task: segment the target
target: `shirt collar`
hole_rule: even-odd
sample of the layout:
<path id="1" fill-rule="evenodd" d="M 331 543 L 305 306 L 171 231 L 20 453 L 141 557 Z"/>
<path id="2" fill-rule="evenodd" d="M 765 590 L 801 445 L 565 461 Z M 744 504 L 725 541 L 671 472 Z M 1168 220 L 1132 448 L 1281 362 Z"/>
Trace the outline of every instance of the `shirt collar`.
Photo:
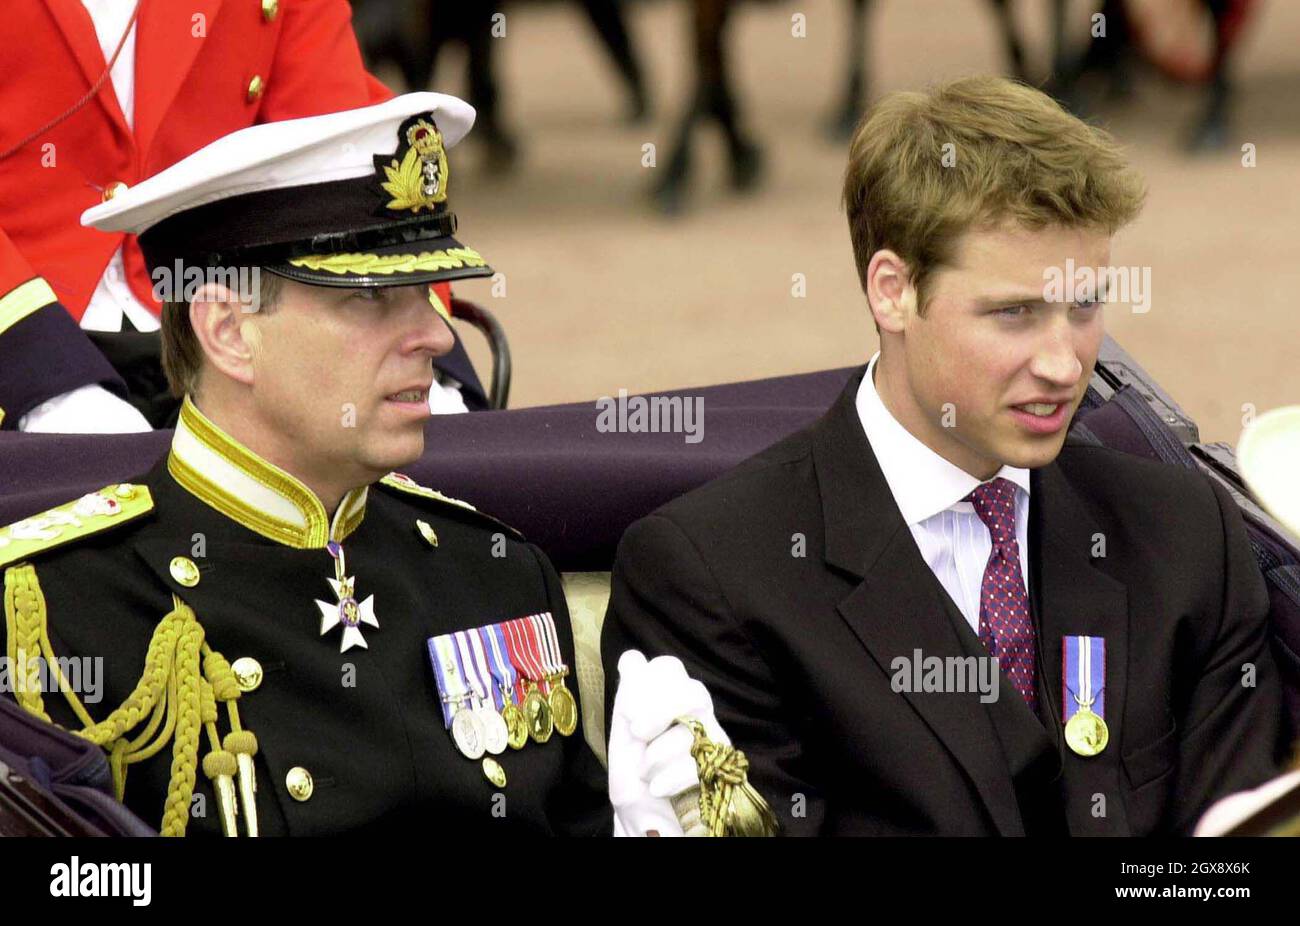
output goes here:
<path id="1" fill-rule="evenodd" d="M 317 496 L 298 479 L 249 450 L 203 415 L 186 395 L 169 453 L 168 470 L 180 485 L 207 504 L 256 533 L 280 543 L 300 549 L 324 547 L 329 540 L 342 541 L 359 526 L 364 516 L 368 486 L 348 491 L 331 520 Z"/>
<path id="2" fill-rule="evenodd" d="M 923 443 L 903 426 L 884 405 L 874 385 L 874 371 L 880 355 L 878 351 L 871 359 L 856 396 L 856 408 L 869 443 L 905 522 L 911 527 L 948 508 L 971 509 L 970 503 L 961 501 L 982 482 L 944 458 Z M 1005 478 L 1019 487 L 1018 501 L 1027 498 L 1030 490 L 1029 470 L 1004 465 L 994 476 Z"/>

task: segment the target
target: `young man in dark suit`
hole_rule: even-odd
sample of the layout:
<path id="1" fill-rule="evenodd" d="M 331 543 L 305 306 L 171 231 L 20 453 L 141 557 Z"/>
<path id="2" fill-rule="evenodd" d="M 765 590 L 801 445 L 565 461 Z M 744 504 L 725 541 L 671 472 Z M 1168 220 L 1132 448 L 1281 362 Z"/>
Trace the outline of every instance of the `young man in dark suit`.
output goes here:
<path id="1" fill-rule="evenodd" d="M 1111 236 L 1140 212 L 1144 190 L 1112 140 L 1030 88 L 1002 79 L 968 77 L 926 93 L 895 93 L 877 105 L 852 140 L 844 197 L 862 287 L 882 348 L 819 422 L 633 525 L 620 544 L 602 645 L 611 693 L 625 650 L 678 657 L 712 695 L 717 720 L 749 760 L 749 778 L 791 834 L 1141 834 L 1189 832 L 1211 801 L 1274 775 L 1281 701 L 1266 636 L 1267 597 L 1235 504 L 1201 474 L 1066 440 L 1068 426 L 1085 393 L 1103 337 L 1102 294 L 1094 281 L 1126 279 L 1109 269 Z"/>

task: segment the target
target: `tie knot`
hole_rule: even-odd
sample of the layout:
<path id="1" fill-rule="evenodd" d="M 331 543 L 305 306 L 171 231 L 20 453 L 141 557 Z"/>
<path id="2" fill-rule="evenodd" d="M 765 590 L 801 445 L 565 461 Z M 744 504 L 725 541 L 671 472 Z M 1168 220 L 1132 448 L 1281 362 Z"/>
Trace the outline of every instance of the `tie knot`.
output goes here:
<path id="1" fill-rule="evenodd" d="M 1007 543 L 1015 538 L 1015 484 L 1004 478 L 998 477 L 975 488 L 964 500 L 972 503 L 977 514 L 989 530 L 995 544 Z"/>

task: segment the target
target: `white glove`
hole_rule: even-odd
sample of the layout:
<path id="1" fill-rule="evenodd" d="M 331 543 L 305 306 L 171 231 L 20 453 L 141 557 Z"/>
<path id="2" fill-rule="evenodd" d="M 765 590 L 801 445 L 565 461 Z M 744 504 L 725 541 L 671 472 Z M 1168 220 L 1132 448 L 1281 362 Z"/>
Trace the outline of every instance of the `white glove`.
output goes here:
<path id="1" fill-rule="evenodd" d="M 1221 836 L 1300 783 L 1300 771 L 1295 771 L 1275 778 L 1254 789 L 1235 793 L 1218 801 L 1202 816 L 1195 829 L 1193 836 Z"/>
<path id="2" fill-rule="evenodd" d="M 612 713 L 608 755 L 609 793 L 615 813 L 614 836 L 643 836 L 655 831 L 661 836 L 684 836 L 670 798 L 699 785 L 697 765 L 689 753 L 695 739 L 686 727 L 673 723 L 677 717 L 688 716 L 701 721 L 710 739 L 729 746 L 730 741 L 715 719 L 711 697 L 703 684 L 689 677 L 681 661 L 674 657 L 658 657 L 648 662 L 640 651 L 627 650 L 618 661 L 619 679 Z"/>
<path id="3" fill-rule="evenodd" d="M 19 431 L 34 433 L 129 433 L 152 431 L 151 425 L 135 407 L 96 384 L 80 387 L 48 400 L 34 408 L 18 420 Z"/>
<path id="4" fill-rule="evenodd" d="M 429 391 L 429 405 L 431 414 L 436 415 L 441 414 L 468 413 L 468 409 L 461 392 L 461 384 L 449 378 L 447 382 L 441 383 L 435 378 Z"/>

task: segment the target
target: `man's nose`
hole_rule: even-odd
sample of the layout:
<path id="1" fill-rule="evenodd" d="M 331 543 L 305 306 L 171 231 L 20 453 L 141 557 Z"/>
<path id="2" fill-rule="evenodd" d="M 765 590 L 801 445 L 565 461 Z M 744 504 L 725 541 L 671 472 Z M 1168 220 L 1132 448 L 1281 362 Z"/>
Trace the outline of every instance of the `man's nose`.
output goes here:
<path id="1" fill-rule="evenodd" d="M 1062 315 L 1052 319 L 1034 355 L 1030 369 L 1035 377 L 1062 386 L 1074 386 L 1084 370 L 1075 341 L 1075 334 L 1068 319 Z"/>
<path id="2" fill-rule="evenodd" d="M 431 301 L 431 291 L 427 285 L 403 288 L 404 316 L 409 319 L 410 335 L 406 346 L 408 350 L 425 352 L 435 357 L 445 355 L 451 351 L 456 339 L 449 325 Z"/>

